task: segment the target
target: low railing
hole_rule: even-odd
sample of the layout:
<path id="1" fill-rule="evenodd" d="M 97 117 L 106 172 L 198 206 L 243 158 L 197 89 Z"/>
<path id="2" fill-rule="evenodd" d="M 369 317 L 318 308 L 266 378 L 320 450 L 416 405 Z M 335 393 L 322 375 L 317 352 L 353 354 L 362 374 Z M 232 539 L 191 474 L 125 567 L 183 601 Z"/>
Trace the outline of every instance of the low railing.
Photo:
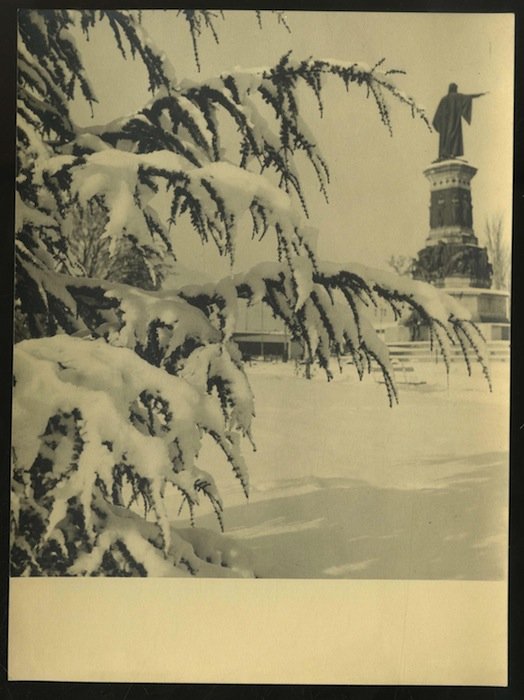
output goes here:
<path id="1" fill-rule="evenodd" d="M 394 343 L 388 343 L 388 349 L 392 360 L 397 359 L 409 359 L 414 361 L 429 362 L 429 361 L 438 362 L 442 359 L 439 351 L 435 348 L 432 350 L 428 341 L 414 341 L 416 342 Z M 486 343 L 490 361 L 510 361 L 510 341 L 490 341 Z M 450 361 L 462 360 L 462 352 L 459 346 L 452 346 L 450 349 Z"/>

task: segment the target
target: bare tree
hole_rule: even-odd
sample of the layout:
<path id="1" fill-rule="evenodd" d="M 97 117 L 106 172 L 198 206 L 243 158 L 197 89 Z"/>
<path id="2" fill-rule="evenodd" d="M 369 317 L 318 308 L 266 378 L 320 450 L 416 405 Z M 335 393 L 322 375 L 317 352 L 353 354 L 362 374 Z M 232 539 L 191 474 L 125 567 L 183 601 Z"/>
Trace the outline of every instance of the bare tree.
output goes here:
<path id="1" fill-rule="evenodd" d="M 404 276 L 411 276 L 412 269 L 413 263 L 413 258 L 409 256 L 401 255 L 391 255 L 387 261 L 387 265 L 395 272 L 399 275 Z"/>
<path id="2" fill-rule="evenodd" d="M 95 196 L 84 205 L 77 202 L 70 208 L 69 217 L 65 229 L 67 236 L 67 254 L 74 271 L 81 276 L 133 284 L 144 289 L 153 289 L 157 285 L 157 281 L 162 272 L 158 261 L 151 255 L 145 255 L 146 249 L 137 245 L 136 239 L 132 236 L 124 234 L 116 241 L 113 252 L 111 248 L 111 239 L 103 234 L 108 220 L 108 212 L 100 199 Z"/>
<path id="3" fill-rule="evenodd" d="M 510 272 L 511 268 L 511 261 L 510 248 L 504 234 L 504 218 L 502 213 L 499 212 L 486 219 L 485 226 L 485 239 L 489 257 L 491 263 L 493 268 L 493 288 L 499 289 L 509 290 L 511 278 Z"/>

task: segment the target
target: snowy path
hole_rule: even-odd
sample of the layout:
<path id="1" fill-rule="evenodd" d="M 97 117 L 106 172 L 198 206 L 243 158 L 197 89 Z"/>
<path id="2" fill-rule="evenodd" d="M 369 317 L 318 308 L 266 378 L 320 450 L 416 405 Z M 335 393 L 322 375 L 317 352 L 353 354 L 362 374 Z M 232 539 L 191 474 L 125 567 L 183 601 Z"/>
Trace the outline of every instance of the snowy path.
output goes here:
<path id="1" fill-rule="evenodd" d="M 497 362 L 492 368 L 494 391 L 490 393 L 478 370 L 470 380 L 462 364 L 452 364 L 449 390 L 442 365 L 418 364 L 416 377 L 426 382 L 418 386 L 400 384 L 400 405 L 389 409 L 383 387 L 370 377 L 359 383 L 350 368 L 329 385 L 320 373 L 310 383 L 294 375 L 292 365 L 257 364 L 249 371 L 258 406 L 255 426 L 256 454 L 246 451 L 251 481 L 251 498 L 246 504 L 221 458 L 210 448 L 202 454 L 202 465 L 214 474 L 224 499 L 226 532 L 252 548 L 260 577 L 467 579 L 497 579 L 505 577 L 507 514 L 508 364 Z M 217 529 L 212 515 L 198 515 L 196 525 Z"/>

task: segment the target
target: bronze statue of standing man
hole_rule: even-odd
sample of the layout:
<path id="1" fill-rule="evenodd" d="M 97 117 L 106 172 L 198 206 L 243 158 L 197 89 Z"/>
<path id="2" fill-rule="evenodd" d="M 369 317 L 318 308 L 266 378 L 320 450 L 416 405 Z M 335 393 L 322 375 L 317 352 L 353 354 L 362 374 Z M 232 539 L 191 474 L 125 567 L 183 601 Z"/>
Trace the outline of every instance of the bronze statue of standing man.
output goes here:
<path id="1" fill-rule="evenodd" d="M 433 121 L 433 126 L 439 134 L 439 153 L 438 160 L 454 159 L 464 154 L 462 131 L 462 117 L 470 124 L 472 115 L 472 100 L 486 94 L 482 93 L 467 95 L 459 93 L 457 84 L 451 82 L 447 95 L 442 98 L 437 108 Z"/>

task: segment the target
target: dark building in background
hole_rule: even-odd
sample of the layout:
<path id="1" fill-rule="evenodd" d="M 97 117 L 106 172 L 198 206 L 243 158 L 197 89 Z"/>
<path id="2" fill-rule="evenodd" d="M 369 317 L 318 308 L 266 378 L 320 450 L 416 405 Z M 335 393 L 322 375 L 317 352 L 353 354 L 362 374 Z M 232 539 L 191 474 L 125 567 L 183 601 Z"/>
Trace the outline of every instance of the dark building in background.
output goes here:
<path id="1" fill-rule="evenodd" d="M 258 359 L 267 361 L 278 360 L 300 359 L 302 355 L 302 345 L 297 341 L 292 340 L 284 324 L 280 319 L 274 318 L 270 309 L 260 302 L 248 307 L 247 303 L 242 303 L 239 308 L 236 330 L 233 338 L 237 344 L 245 360 Z"/>

